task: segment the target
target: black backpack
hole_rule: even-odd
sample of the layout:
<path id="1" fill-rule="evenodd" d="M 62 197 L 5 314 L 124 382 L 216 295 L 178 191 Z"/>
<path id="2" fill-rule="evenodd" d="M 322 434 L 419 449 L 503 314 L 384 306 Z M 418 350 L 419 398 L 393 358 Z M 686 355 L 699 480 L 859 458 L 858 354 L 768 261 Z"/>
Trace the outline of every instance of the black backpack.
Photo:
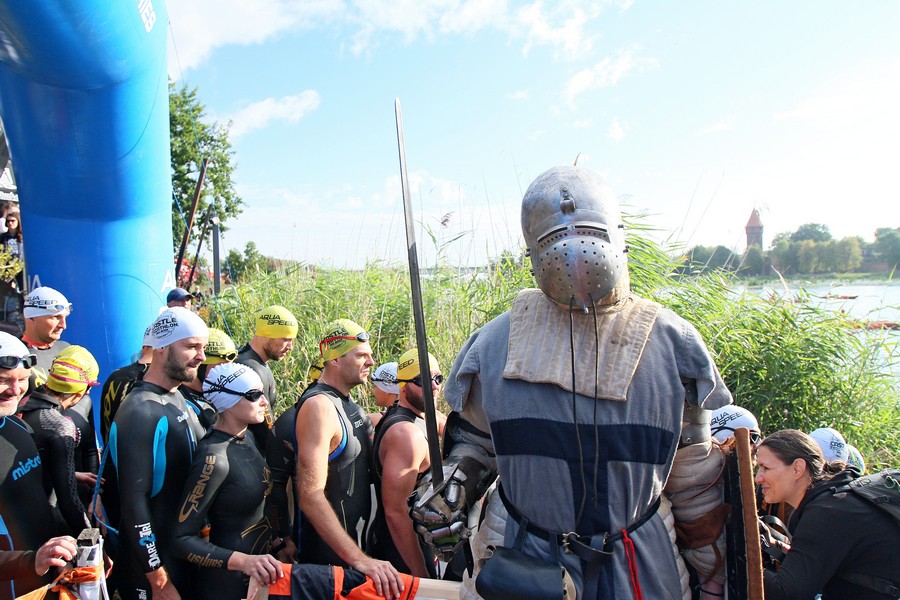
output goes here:
<path id="1" fill-rule="evenodd" d="M 900 526 L 900 469 L 886 469 L 878 473 L 858 478 L 845 485 L 837 487 L 833 490 L 835 494 L 839 493 L 850 492 L 872 504 L 881 510 L 892 516 L 895 522 Z"/>

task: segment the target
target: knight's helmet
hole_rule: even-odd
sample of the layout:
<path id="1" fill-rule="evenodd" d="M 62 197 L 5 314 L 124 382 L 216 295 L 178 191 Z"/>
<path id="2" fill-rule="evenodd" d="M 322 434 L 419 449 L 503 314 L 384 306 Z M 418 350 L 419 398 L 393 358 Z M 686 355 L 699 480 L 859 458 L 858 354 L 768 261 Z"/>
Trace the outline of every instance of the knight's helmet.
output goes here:
<path id="1" fill-rule="evenodd" d="M 540 289 L 550 298 L 561 305 L 587 311 L 595 303 L 611 292 L 627 270 L 624 230 L 616 197 L 603 178 L 593 171 L 581 167 L 562 166 L 551 169 L 538 176 L 527 189 L 523 198 L 521 218 L 523 234 L 531 259 L 535 278 Z"/>

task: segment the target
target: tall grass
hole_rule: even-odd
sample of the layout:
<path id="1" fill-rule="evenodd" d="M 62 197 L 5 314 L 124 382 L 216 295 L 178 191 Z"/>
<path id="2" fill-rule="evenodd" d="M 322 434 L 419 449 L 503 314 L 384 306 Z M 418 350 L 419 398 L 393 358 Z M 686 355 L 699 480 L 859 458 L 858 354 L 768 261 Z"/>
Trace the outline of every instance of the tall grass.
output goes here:
<path id="1" fill-rule="evenodd" d="M 792 302 L 731 293 L 736 282 L 725 274 L 683 279 L 672 274 L 676 266 L 667 249 L 649 239 L 640 216 L 629 219 L 629 266 L 633 290 L 676 311 L 699 328 L 737 402 L 757 414 L 765 432 L 792 426 L 808 432 L 819 426 L 833 426 L 865 455 L 871 467 L 900 464 L 900 390 L 892 373 L 897 365 L 897 345 L 886 334 L 857 329 L 844 316 L 816 308 L 806 301 Z M 327 322 L 337 318 L 351 318 L 371 332 L 376 362 L 388 362 L 415 344 L 407 267 L 375 262 L 358 271 L 295 266 L 273 273 L 257 272 L 225 290 L 208 304 L 210 324 L 227 330 L 239 345 L 252 337 L 252 315 L 269 304 L 284 304 L 298 317 L 300 328 L 294 351 L 279 363 L 270 363 L 279 385 L 278 413 L 291 403 L 306 385 L 308 367 L 318 354 L 317 344 Z M 519 290 L 534 285 L 529 261 L 520 256 L 509 255 L 477 271 L 441 266 L 422 275 L 423 300 L 430 350 L 448 373 L 455 355 L 472 332 L 507 309 Z"/>

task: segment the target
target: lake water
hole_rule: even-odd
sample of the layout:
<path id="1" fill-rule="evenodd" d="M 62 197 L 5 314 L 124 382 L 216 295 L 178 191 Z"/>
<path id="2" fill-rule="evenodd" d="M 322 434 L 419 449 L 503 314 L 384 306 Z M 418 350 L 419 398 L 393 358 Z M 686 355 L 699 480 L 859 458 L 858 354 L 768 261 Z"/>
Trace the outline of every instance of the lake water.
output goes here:
<path id="1" fill-rule="evenodd" d="M 749 291 L 769 298 L 773 293 L 783 297 L 789 292 L 794 295 L 801 289 L 805 290 L 811 303 L 821 307 L 843 312 L 857 318 L 872 321 L 885 321 L 900 322 L 900 283 L 867 283 L 863 282 L 848 284 L 835 283 L 831 284 L 789 282 L 787 291 L 781 284 L 770 284 L 761 287 L 739 288 L 738 291 Z"/>

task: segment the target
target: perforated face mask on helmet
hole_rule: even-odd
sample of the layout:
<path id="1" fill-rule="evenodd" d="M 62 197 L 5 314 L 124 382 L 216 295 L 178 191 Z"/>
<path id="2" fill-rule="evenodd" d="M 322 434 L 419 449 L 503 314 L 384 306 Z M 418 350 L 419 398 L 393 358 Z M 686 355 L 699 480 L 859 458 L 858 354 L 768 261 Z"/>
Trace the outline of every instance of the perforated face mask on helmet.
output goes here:
<path id="1" fill-rule="evenodd" d="M 598 174 L 586 169 L 577 167 L 555 167 L 545 172 L 532 182 L 524 195 L 521 216 L 523 233 L 531 258 L 537 284 L 544 293 L 557 303 L 586 311 L 596 302 L 611 292 L 627 269 L 624 232 L 617 201 L 612 191 Z"/>

